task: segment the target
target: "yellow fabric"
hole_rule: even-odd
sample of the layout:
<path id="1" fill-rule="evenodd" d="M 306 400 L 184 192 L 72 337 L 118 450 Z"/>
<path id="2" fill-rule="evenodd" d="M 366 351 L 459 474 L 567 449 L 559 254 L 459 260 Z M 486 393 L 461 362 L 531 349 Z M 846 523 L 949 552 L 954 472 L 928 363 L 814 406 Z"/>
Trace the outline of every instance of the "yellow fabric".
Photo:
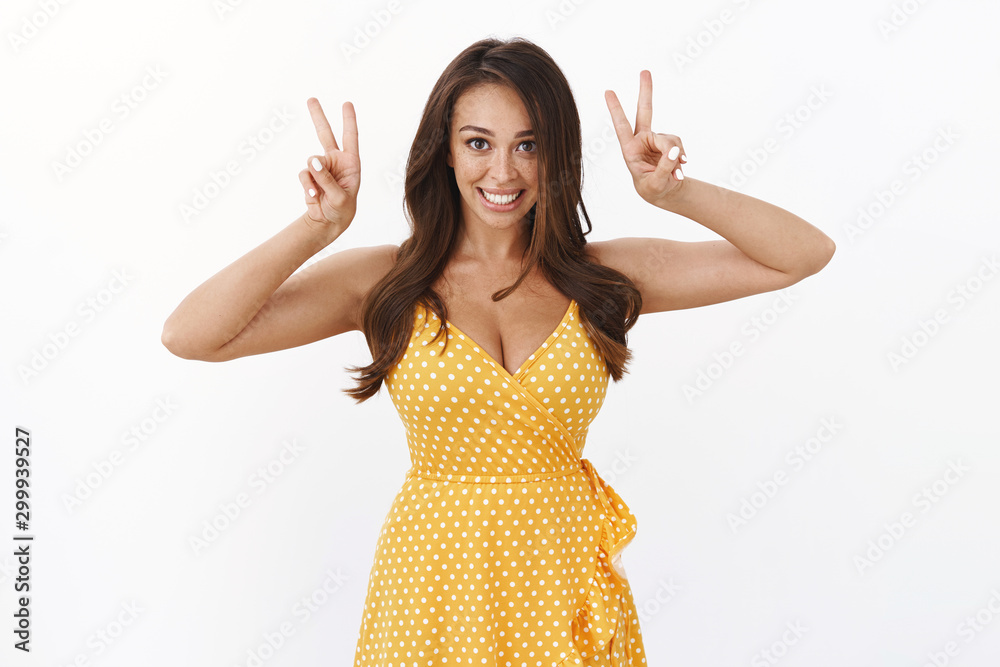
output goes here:
<path id="1" fill-rule="evenodd" d="M 646 664 L 636 609 L 619 555 L 636 533 L 636 520 L 622 499 L 581 456 L 589 426 L 601 408 L 611 374 L 579 320 L 578 304 L 573 299 L 557 328 L 513 376 L 451 323 L 435 343 L 430 342 L 441 324 L 433 312 L 418 305 L 408 350 L 385 382 L 392 401 L 405 425 L 412 465 L 387 515 L 377 543 L 355 654 L 355 667 L 483 665 L 490 667 L 554 666 L 631 667 Z"/>

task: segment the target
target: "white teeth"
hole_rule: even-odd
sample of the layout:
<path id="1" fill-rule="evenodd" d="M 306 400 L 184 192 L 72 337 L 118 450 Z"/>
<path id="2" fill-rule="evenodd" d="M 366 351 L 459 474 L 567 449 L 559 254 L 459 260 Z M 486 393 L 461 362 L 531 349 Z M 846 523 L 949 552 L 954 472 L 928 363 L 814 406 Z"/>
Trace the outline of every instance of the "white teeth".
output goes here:
<path id="1" fill-rule="evenodd" d="M 499 205 L 509 204 L 520 196 L 521 192 L 510 195 L 497 195 L 489 193 L 483 190 L 480 190 L 485 198 L 492 203 Z"/>

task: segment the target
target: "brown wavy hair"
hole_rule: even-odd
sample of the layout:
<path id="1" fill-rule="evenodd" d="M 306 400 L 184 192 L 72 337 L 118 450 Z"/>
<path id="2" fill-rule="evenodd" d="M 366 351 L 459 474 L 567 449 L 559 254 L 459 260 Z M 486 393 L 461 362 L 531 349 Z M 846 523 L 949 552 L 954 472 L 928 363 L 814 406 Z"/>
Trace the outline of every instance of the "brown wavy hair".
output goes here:
<path id="1" fill-rule="evenodd" d="M 453 108 L 459 96 L 479 84 L 500 84 L 516 91 L 525 107 L 535 136 L 538 165 L 538 200 L 527 215 L 530 227 L 525 268 L 515 283 L 491 295 L 495 302 L 512 293 L 536 266 L 555 288 L 578 303 L 582 323 L 605 362 L 615 383 L 623 377 L 631 357 L 626 335 L 638 318 L 643 300 L 633 281 L 618 271 L 589 260 L 584 250 L 592 226 L 581 196 L 583 169 L 580 118 L 568 81 L 548 52 L 524 38 L 507 39 L 481 39 L 464 50 L 446 67 L 430 93 L 407 160 L 404 189 L 404 205 L 411 233 L 399 246 L 395 266 L 369 290 L 362 303 L 361 322 L 373 360 L 367 367 L 348 366 L 347 371 L 360 373 L 356 387 L 342 390 L 360 403 L 377 394 L 385 378 L 402 357 L 409 342 L 418 302 L 431 309 L 444 324 L 448 321 L 447 307 L 432 286 L 442 273 L 452 253 L 462 224 L 460 195 L 452 168 L 447 163 Z M 582 229 L 581 218 L 587 222 L 587 232 Z"/>

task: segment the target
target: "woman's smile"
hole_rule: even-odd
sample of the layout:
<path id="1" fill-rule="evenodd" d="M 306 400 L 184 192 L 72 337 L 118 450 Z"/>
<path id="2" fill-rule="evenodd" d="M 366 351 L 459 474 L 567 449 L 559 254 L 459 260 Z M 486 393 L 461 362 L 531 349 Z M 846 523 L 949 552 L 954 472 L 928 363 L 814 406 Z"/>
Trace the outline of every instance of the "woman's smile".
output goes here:
<path id="1" fill-rule="evenodd" d="M 486 208 L 492 211 L 499 212 L 506 212 L 515 210 L 521 205 L 521 196 L 525 190 L 494 190 L 488 191 L 478 187 L 476 189 L 480 196 L 480 200 Z"/>

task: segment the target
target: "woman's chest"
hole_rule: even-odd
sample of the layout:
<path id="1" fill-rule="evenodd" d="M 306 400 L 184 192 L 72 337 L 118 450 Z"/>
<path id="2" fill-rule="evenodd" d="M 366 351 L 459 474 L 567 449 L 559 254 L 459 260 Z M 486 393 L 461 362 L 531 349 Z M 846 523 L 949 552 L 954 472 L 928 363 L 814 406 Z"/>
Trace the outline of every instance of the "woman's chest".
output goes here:
<path id="1" fill-rule="evenodd" d="M 498 301 L 492 301 L 491 295 L 513 284 L 517 274 L 492 274 L 467 270 L 450 271 L 433 284 L 434 289 L 447 306 L 447 321 L 482 348 L 489 356 L 513 375 L 546 340 L 563 320 L 572 301 L 537 274 L 528 277 L 508 296 Z"/>

